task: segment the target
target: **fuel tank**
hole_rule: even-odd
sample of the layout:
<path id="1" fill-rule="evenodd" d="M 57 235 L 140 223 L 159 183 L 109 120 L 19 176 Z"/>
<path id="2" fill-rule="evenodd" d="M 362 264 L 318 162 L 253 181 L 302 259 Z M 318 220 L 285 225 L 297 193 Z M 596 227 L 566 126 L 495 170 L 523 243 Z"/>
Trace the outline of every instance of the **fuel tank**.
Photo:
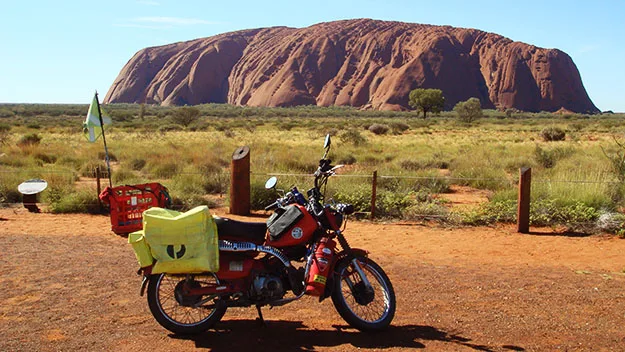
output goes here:
<path id="1" fill-rule="evenodd" d="M 278 248 L 291 247 L 306 244 L 312 237 L 319 225 L 315 218 L 308 211 L 305 207 L 298 204 L 292 204 L 287 207 L 295 207 L 298 209 L 287 209 L 283 215 L 276 217 L 273 221 L 279 222 L 282 217 L 288 217 L 289 221 L 283 223 L 284 230 L 280 231 L 280 236 L 273 236 L 267 233 L 266 243 L 271 246 Z"/>

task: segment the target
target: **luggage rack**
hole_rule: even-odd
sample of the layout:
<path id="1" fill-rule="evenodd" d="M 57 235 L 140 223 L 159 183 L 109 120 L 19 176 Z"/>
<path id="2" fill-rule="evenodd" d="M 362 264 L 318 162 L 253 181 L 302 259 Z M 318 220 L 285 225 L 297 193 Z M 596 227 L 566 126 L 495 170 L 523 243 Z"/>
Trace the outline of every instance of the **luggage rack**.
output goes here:
<path id="1" fill-rule="evenodd" d="M 142 229 L 142 215 L 144 211 L 152 207 L 156 207 L 167 208 L 171 206 L 171 197 L 169 196 L 167 188 L 159 183 L 145 183 L 147 184 L 125 185 L 105 188 L 98 197 L 104 202 L 109 205 L 110 210 L 111 230 L 118 235 L 124 235 Z"/>

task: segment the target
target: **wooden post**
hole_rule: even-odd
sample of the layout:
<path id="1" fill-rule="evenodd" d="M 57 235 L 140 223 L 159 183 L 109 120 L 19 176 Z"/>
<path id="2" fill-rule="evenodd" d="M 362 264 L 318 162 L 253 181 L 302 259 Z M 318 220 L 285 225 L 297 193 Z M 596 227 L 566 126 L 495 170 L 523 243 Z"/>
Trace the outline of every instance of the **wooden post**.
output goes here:
<path id="1" fill-rule="evenodd" d="M 371 219 L 375 218 L 376 203 L 377 183 L 377 171 L 376 169 L 373 173 L 372 180 L 372 186 L 371 207 Z"/>
<path id="2" fill-rule="evenodd" d="M 247 145 L 236 149 L 232 155 L 231 170 L 230 199 L 230 214 L 241 215 L 249 215 L 251 206 L 250 197 L 250 193 L 251 189 L 250 184 L 250 149 Z"/>
<path id="3" fill-rule="evenodd" d="M 97 195 L 99 204 L 99 208 L 101 213 L 103 212 L 103 206 L 102 202 L 99 197 L 99 196 L 101 192 L 101 176 L 100 167 L 98 166 L 97 165 L 95 169 L 96 179 Z"/>
<path id="4" fill-rule="evenodd" d="M 519 189 L 518 196 L 518 202 L 517 225 L 518 232 L 526 234 L 529 233 L 530 202 L 531 188 L 531 168 L 526 167 L 520 169 Z"/>

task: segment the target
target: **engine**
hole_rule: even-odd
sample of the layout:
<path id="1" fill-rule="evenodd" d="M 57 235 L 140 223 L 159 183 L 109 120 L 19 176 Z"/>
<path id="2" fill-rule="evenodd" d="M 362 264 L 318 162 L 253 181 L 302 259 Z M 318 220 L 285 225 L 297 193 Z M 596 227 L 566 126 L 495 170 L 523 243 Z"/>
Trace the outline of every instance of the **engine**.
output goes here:
<path id="1" fill-rule="evenodd" d="M 283 297 L 285 293 L 282 280 L 277 276 L 272 275 L 268 274 L 260 274 L 254 279 L 252 287 L 253 291 L 253 296 L 255 296 L 257 300 L 266 301 L 264 300 L 270 301 L 279 299 Z"/>

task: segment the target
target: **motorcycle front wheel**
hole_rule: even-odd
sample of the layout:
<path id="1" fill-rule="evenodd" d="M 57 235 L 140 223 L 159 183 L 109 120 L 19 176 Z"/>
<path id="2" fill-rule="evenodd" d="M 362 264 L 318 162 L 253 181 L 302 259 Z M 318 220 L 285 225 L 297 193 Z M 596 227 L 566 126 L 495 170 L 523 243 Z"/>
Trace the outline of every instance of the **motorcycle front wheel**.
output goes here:
<path id="1" fill-rule="evenodd" d="M 158 323 L 169 331 L 179 334 L 195 334 L 205 332 L 221 319 L 225 313 L 227 308 L 225 302 L 216 297 L 210 299 L 206 296 L 200 296 L 184 295 L 183 286 L 198 288 L 208 285 L 214 285 L 218 282 L 213 275 L 193 275 L 189 277 L 182 275 L 157 274 L 150 277 L 147 294 L 148 304 L 151 312 Z"/>
<path id="2" fill-rule="evenodd" d="M 396 307 L 396 298 L 391 282 L 380 266 L 371 259 L 359 256 L 355 258 L 370 284 L 369 288 L 362 279 L 351 260 L 340 261 L 335 268 L 335 274 L 332 293 L 332 300 L 337 311 L 348 324 L 361 331 L 371 331 L 382 330 L 389 326 L 394 316 Z"/>

